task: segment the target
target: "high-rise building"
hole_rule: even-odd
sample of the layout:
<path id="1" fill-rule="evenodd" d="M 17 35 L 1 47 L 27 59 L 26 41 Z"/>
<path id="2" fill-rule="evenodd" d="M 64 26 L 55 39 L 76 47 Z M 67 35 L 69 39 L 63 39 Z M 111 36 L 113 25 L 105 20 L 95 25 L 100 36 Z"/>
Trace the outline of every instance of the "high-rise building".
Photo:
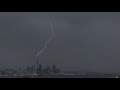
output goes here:
<path id="1" fill-rule="evenodd" d="M 38 68 L 39 63 L 37 59 L 37 64 L 36 69 L 38 69 Z"/>
<path id="2" fill-rule="evenodd" d="M 31 67 L 31 72 L 34 73 L 35 73 L 35 66 L 33 64 Z"/>
<path id="3" fill-rule="evenodd" d="M 52 72 L 55 73 L 56 73 L 56 68 L 57 70 L 56 65 L 52 65 Z"/>
<path id="4" fill-rule="evenodd" d="M 39 63 L 37 59 L 36 71 L 37 74 L 39 74 L 38 69 Z"/>
<path id="5" fill-rule="evenodd" d="M 42 66 L 43 65 L 39 64 L 38 71 L 40 73 L 42 73 Z"/>
<path id="6" fill-rule="evenodd" d="M 46 66 L 48 67 L 44 68 L 43 72 L 44 70 L 44 73 L 50 74 L 48 73 L 51 73 L 51 67 L 50 66 Z"/>
<path id="7" fill-rule="evenodd" d="M 37 59 L 37 63 L 36 72 L 38 75 L 42 73 L 42 65 L 40 64 L 39 63 Z"/>

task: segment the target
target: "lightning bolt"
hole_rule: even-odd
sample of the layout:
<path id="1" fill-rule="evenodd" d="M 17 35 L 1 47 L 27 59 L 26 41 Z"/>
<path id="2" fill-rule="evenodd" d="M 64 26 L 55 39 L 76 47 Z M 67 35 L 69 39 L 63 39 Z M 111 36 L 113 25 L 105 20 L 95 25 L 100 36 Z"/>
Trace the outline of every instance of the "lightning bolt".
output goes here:
<path id="1" fill-rule="evenodd" d="M 37 56 L 38 56 L 43 52 L 44 52 L 47 47 L 48 43 L 50 43 L 53 39 L 54 36 L 52 23 L 50 23 L 51 27 L 52 36 L 46 41 L 43 48 L 38 52 Z"/>

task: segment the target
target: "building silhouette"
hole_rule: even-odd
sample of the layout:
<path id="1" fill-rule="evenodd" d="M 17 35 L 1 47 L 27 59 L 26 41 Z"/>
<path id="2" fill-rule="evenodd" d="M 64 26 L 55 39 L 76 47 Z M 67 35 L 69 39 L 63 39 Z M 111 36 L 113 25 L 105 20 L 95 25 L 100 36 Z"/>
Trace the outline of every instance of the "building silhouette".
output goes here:
<path id="1" fill-rule="evenodd" d="M 42 74 L 42 66 L 43 65 L 39 64 L 38 69 L 38 74 Z"/>
<path id="2" fill-rule="evenodd" d="M 52 66 L 52 72 L 55 73 L 56 73 L 56 70 L 57 68 L 55 64 L 53 65 Z"/>

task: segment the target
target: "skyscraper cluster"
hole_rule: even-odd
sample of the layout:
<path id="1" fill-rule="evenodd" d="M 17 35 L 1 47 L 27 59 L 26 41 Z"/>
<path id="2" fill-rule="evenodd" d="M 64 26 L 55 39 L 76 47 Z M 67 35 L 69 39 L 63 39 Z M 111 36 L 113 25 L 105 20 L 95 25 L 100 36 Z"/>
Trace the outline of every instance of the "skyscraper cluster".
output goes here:
<path id="1" fill-rule="evenodd" d="M 56 65 L 53 65 L 50 67 L 51 66 L 47 66 L 43 68 L 42 65 L 37 62 L 37 75 L 50 74 L 56 74 L 61 72 L 62 71 L 58 68 L 57 67 Z"/>

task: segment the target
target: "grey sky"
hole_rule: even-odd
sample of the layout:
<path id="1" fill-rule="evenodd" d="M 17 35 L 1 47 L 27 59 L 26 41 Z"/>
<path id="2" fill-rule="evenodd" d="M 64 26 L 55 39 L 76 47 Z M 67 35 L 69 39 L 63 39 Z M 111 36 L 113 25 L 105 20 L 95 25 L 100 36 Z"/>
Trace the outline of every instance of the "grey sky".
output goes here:
<path id="1" fill-rule="evenodd" d="M 120 68 L 120 17 L 120 13 L 118 12 L 0 12 L 0 66 L 3 67 L 8 67 L 15 66 L 22 67 L 27 65 L 31 65 L 36 63 L 36 59 L 37 61 L 38 59 L 41 64 L 46 65 L 56 64 L 66 70 L 85 70 L 89 71 L 108 72 L 119 72 Z M 43 48 L 45 41 L 48 40 L 51 35 L 50 25 L 49 22 L 52 21 L 53 23 L 54 34 L 55 34 L 54 38 L 51 43 L 49 43 L 46 50 L 38 57 L 37 56 L 38 51 Z"/>

